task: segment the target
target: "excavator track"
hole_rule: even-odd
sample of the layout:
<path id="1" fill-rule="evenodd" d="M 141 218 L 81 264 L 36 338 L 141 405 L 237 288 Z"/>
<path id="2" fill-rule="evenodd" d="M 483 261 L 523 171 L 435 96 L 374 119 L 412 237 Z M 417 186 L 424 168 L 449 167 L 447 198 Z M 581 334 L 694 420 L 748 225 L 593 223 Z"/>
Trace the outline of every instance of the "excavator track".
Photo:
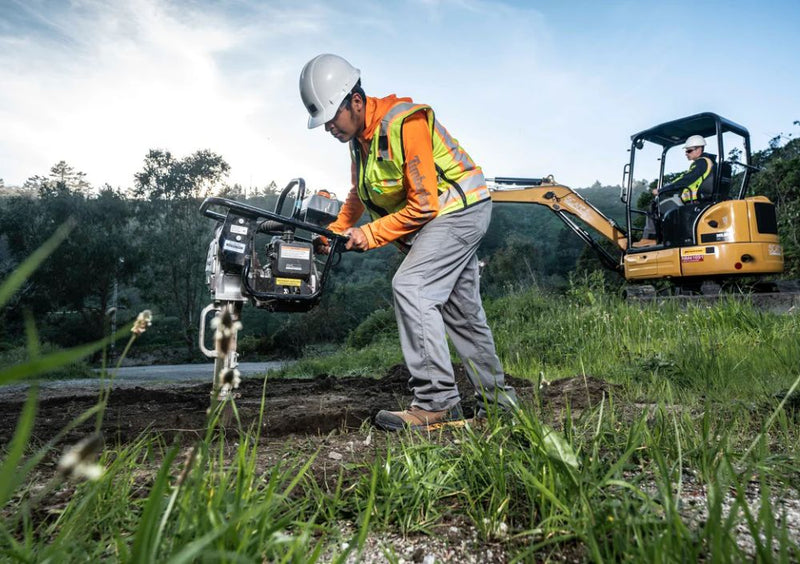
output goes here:
<path id="1" fill-rule="evenodd" d="M 696 291 L 690 293 L 684 289 L 674 288 L 667 290 L 657 291 L 655 287 L 647 284 L 626 286 L 622 292 L 623 297 L 630 302 L 690 305 L 698 306 L 709 305 L 725 300 L 748 301 L 758 310 L 781 314 L 792 314 L 800 312 L 800 281 L 790 280 L 775 282 L 772 291 L 731 291 L 713 283 L 704 283 L 698 286 Z"/>

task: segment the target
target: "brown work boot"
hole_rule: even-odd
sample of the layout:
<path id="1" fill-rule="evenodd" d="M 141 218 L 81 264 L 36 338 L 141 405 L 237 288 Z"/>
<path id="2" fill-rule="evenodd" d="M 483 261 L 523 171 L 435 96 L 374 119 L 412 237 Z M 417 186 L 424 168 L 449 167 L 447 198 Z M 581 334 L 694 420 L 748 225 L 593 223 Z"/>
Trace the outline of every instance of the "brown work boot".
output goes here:
<path id="1" fill-rule="evenodd" d="M 438 411 L 428 411 L 413 405 L 408 410 L 392 412 L 385 410 L 380 411 L 375 418 L 375 426 L 387 431 L 410 430 L 432 430 L 443 426 L 460 425 L 464 423 L 463 415 L 459 403 L 449 409 Z"/>
<path id="2" fill-rule="evenodd" d="M 653 239 L 641 239 L 641 240 L 632 244 L 632 248 L 637 248 L 653 246 L 657 245 L 657 241 Z"/>

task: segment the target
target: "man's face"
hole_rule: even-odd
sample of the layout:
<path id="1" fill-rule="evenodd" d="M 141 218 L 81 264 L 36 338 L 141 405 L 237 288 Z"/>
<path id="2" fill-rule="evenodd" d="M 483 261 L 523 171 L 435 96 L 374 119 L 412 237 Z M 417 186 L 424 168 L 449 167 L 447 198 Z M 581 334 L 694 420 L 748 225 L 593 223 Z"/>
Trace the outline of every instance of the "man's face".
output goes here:
<path id="1" fill-rule="evenodd" d="M 350 99 L 348 105 L 346 100 L 340 107 L 334 117 L 329 121 L 325 123 L 325 130 L 342 143 L 347 143 L 357 136 L 364 128 L 364 107 L 363 100 L 360 95 L 354 94 Z"/>
<path id="2" fill-rule="evenodd" d="M 693 161 L 700 157 L 703 151 L 703 147 L 689 147 L 685 149 L 685 153 L 688 160 Z"/>

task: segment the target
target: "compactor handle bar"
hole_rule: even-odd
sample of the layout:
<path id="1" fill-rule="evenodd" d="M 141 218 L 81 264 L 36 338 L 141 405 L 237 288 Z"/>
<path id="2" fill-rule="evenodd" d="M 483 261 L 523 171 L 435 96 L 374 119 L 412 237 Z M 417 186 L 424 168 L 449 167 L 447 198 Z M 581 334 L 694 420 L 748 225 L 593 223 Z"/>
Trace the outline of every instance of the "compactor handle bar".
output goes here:
<path id="1" fill-rule="evenodd" d="M 224 222 L 227 215 L 210 209 L 213 205 L 227 208 L 247 218 L 257 220 L 262 219 L 274 221 L 281 224 L 304 230 L 327 237 L 332 240 L 345 239 L 345 237 L 320 226 L 293 218 L 289 217 L 240 202 L 220 197 L 207 197 L 201 205 L 200 210 L 205 216 L 220 222 Z"/>
<path id="2" fill-rule="evenodd" d="M 305 181 L 301 178 L 295 178 L 290 181 L 280 194 L 274 213 L 243 203 L 219 197 L 210 197 L 205 199 L 201 206 L 201 212 L 208 217 L 220 221 L 225 221 L 226 215 L 207 209 L 212 205 L 219 205 L 237 210 L 241 214 L 252 219 L 257 219 L 261 217 L 269 217 L 271 219 L 278 219 L 282 221 L 290 218 L 281 214 L 285 199 L 294 186 L 298 186 L 297 203 L 291 217 L 296 215 L 305 193 Z"/>

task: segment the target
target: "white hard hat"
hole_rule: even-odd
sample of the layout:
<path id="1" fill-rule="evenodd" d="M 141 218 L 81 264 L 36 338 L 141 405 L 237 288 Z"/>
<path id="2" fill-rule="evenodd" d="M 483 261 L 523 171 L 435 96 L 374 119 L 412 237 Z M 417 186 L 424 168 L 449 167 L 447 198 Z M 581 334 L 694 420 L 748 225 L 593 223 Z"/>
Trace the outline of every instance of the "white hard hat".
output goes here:
<path id="1" fill-rule="evenodd" d="M 706 142 L 703 136 L 699 135 L 691 135 L 686 141 L 683 148 L 698 147 L 702 147 L 706 146 Z"/>
<path id="2" fill-rule="evenodd" d="M 299 83 L 301 99 L 310 115 L 308 123 L 308 129 L 314 128 L 325 123 L 333 118 L 342 102 L 359 80 L 361 72 L 343 58 L 332 54 L 321 54 L 310 60 L 303 68 L 300 75 Z"/>

